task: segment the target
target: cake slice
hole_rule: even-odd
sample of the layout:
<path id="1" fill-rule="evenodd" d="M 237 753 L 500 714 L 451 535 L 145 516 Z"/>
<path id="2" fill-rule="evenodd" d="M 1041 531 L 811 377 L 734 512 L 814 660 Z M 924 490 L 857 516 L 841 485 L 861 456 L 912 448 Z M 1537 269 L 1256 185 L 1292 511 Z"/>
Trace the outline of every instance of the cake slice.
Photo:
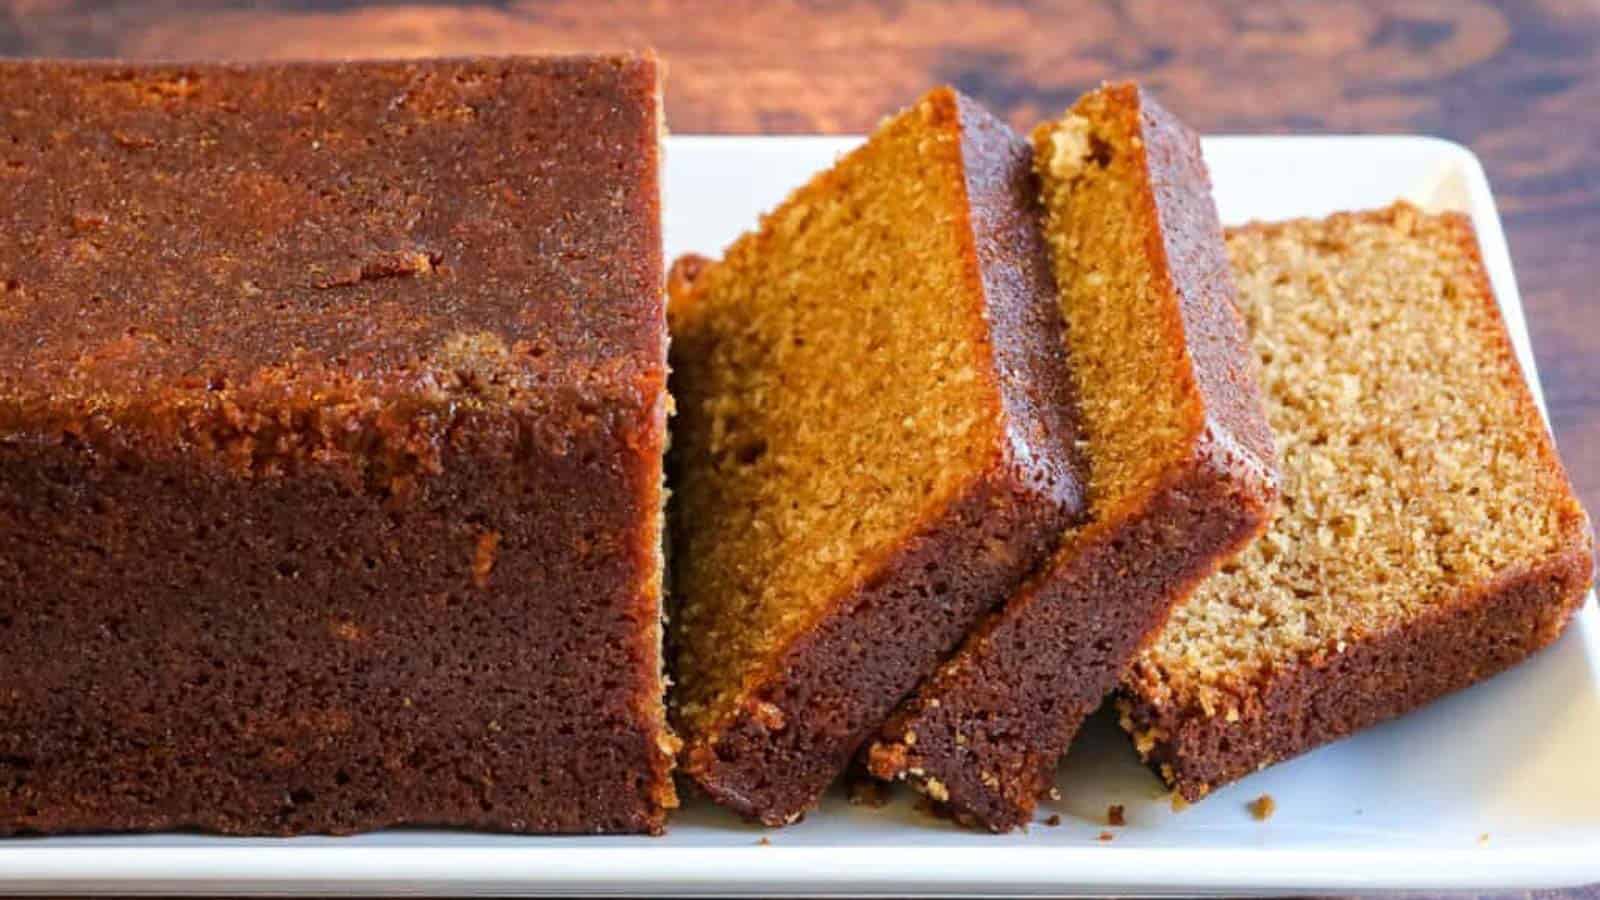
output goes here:
<path id="1" fill-rule="evenodd" d="M 1276 490 L 1275 460 L 1246 334 L 1237 310 L 1220 227 L 1197 137 L 1135 85 L 1108 85 L 1085 96 L 1060 120 L 1039 126 L 1033 137 L 1048 219 L 1046 224 L 1087 447 L 1089 522 L 1070 532 L 1049 562 L 967 638 L 958 652 L 889 718 L 867 756 L 868 769 L 880 778 L 906 778 L 964 823 L 1002 832 L 1026 823 L 1082 721 L 1097 707 L 1177 601 L 1267 524 Z"/>
<path id="2" fill-rule="evenodd" d="M 1593 572 L 1591 534 L 1515 359 L 1468 220 L 1459 214 L 1427 215 L 1402 202 L 1384 210 L 1234 229 L 1227 241 L 1281 452 L 1284 502 L 1266 534 L 1182 607 L 1126 678 L 1120 717 L 1142 756 L 1183 797 L 1193 802 L 1217 786 L 1393 716 L 1506 669 L 1556 639 L 1579 604 Z"/>
<path id="3" fill-rule="evenodd" d="M 659 78 L 653 57 L 621 56 L 284 65 L 0 63 L 0 107 L 8 111 L 0 188 L 7 224 L 0 232 L 0 821 L 0 833 L 193 829 L 252 834 L 342 833 L 408 823 L 523 832 L 657 832 L 674 800 L 660 652 L 662 487 L 667 397 L 659 190 Z"/>
<path id="4" fill-rule="evenodd" d="M 868 141 L 798 191 L 690 281 L 682 268 L 670 309 L 675 419 L 672 462 L 674 720 L 686 741 L 681 769 L 716 801 L 769 825 L 792 822 L 811 806 L 896 703 L 949 652 L 980 614 L 1015 587 L 1081 509 L 1081 487 L 1070 464 L 1075 435 L 1061 334 L 1027 144 L 965 97 L 939 88 L 882 125 Z"/>

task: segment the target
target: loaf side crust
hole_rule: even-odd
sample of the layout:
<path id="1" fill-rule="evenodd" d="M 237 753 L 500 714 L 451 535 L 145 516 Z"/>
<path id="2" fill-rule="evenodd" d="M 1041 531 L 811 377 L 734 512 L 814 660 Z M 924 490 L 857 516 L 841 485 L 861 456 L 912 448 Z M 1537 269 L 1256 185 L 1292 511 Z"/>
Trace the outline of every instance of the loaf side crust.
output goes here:
<path id="1" fill-rule="evenodd" d="M 0 834 L 197 829 L 232 834 L 352 833 L 398 824 L 533 833 L 659 833 L 675 800 L 662 696 L 659 544 L 666 371 L 659 198 L 659 83 L 656 59 L 649 55 L 250 65 L 9 62 L 0 65 L 0 92 L 16 99 L 7 208 L 16 225 L 0 242 L 9 293 L 0 308 L 0 754 Z"/>

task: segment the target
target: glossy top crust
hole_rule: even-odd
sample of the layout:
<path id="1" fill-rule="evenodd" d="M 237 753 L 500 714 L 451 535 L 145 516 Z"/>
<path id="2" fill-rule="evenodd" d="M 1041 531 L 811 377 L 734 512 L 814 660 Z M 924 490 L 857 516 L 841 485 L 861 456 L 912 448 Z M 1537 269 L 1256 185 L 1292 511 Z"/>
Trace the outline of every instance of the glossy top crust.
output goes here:
<path id="1" fill-rule="evenodd" d="M 663 368 L 658 162 L 659 88 L 653 57 L 618 56 L 255 65 L 145 65 L 27 61 L 0 63 L 0 401 L 51 393 L 121 399 L 157 392 L 218 390 L 262 373 L 331 372 L 359 382 L 404 383 L 453 368 L 452 357 L 486 352 L 531 383 L 660 380 Z"/>

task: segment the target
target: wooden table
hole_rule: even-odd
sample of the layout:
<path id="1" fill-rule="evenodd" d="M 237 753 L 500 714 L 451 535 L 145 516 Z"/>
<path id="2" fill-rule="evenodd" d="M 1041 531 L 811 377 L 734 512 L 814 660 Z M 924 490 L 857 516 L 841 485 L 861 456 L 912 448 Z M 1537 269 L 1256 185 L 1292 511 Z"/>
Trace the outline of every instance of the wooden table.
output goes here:
<path id="1" fill-rule="evenodd" d="M 1193 126 L 1210 133 L 1396 132 L 1439 135 L 1465 143 L 1483 159 L 1501 205 L 1559 446 L 1588 509 L 1600 511 L 1600 236 L 1600 0 L 1451 0 L 1314 4 L 1275 0 L 1128 0 L 1124 2 L 803 2 L 784 0 L 605 2 L 598 0 L 365 5 L 345 0 L 161 0 L 115 3 L 98 0 L 0 0 L 0 54 L 79 57 L 290 58 L 565 51 L 654 46 L 669 63 L 668 115 L 675 132 L 860 132 L 934 82 L 951 82 L 1023 126 L 1058 111 L 1102 77 L 1140 77 Z M 1562 894 L 1600 899 L 1600 888 Z"/>

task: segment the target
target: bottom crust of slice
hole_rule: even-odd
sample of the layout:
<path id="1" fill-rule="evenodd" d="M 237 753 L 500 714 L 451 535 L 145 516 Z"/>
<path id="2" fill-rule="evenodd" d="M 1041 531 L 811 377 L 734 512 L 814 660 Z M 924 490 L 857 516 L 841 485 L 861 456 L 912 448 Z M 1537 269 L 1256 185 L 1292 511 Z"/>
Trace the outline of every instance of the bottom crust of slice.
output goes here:
<path id="1" fill-rule="evenodd" d="M 1135 683 L 1118 700 L 1121 724 L 1132 736 L 1143 760 L 1186 800 L 1194 803 L 1219 786 L 1406 712 L 1510 668 L 1556 640 L 1579 606 L 1591 581 L 1594 564 L 1590 544 L 1581 541 L 1568 550 L 1522 572 L 1504 574 L 1498 580 L 1394 631 L 1346 646 L 1342 652 L 1319 655 L 1277 672 L 1257 687 L 1236 715 L 1208 714 L 1203 710 L 1156 702 Z"/>
<path id="2" fill-rule="evenodd" d="M 973 633 L 953 659 L 889 720 L 863 757 L 869 773 L 884 779 L 904 778 L 963 825 L 1003 832 L 1029 823 L 1038 798 L 1049 788 L 1056 766 L 1084 721 L 1114 688 L 1136 653 L 1164 623 L 1175 603 L 1265 526 L 1272 510 L 1272 490 L 1243 463 L 1236 466 L 1201 464 L 1150 496 L 1134 512 L 1085 527 L 1070 537 L 1044 571 Z"/>
<path id="3" fill-rule="evenodd" d="M 978 482 L 940 521 L 900 548 L 874 578 L 787 651 L 756 690 L 749 692 L 738 709 L 713 732 L 688 738 L 679 769 L 716 802 L 745 817 L 770 826 L 791 824 L 816 805 L 821 795 L 896 703 L 936 666 L 995 600 L 1012 592 L 1066 524 L 1067 510 L 1036 495 L 1008 464 Z"/>

